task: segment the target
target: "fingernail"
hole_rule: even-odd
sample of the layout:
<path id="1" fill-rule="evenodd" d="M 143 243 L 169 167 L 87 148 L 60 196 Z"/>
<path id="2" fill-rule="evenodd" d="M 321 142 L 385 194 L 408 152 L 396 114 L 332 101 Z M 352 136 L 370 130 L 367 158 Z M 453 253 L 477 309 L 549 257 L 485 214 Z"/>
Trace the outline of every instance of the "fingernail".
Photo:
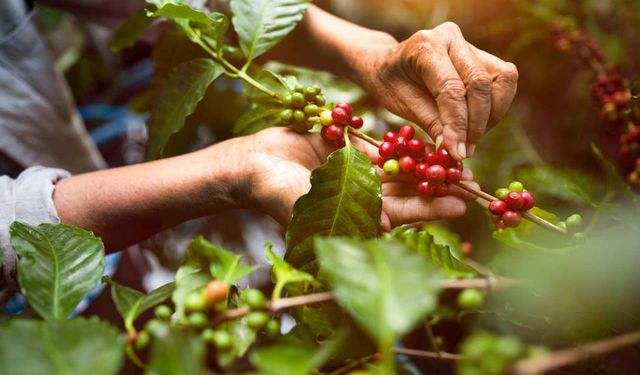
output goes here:
<path id="1" fill-rule="evenodd" d="M 465 143 L 459 142 L 457 148 L 458 153 L 462 159 L 466 158 L 466 147 Z"/>
<path id="2" fill-rule="evenodd" d="M 436 150 L 438 150 L 443 140 L 443 135 L 441 134 L 435 138 L 435 142 Z"/>
<path id="3" fill-rule="evenodd" d="M 469 157 L 473 156 L 476 148 L 476 144 L 471 144 L 468 148 L 468 155 Z"/>

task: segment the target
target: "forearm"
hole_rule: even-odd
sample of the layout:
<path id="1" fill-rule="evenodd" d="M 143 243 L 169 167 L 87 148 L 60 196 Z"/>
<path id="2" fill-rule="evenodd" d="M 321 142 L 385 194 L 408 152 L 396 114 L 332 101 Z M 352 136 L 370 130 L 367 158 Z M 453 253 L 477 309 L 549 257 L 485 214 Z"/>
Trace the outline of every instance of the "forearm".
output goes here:
<path id="1" fill-rule="evenodd" d="M 299 26 L 281 43 L 268 54 L 268 58 L 292 64 L 306 66 L 312 68 L 327 70 L 340 75 L 359 81 L 359 72 L 363 71 L 367 62 L 366 55 L 374 52 L 378 47 L 383 51 L 398 43 L 392 36 L 386 33 L 365 28 L 339 18 L 315 6 L 311 5 Z"/>
<path id="2" fill-rule="evenodd" d="M 140 241 L 164 229 L 194 218 L 209 215 L 242 204 L 236 197 L 243 196 L 237 190 L 244 186 L 242 170 L 229 151 L 234 147 L 234 139 L 194 153 L 152 162 L 83 174 L 63 179 L 57 183 L 54 193 L 54 203 L 61 222 L 91 230 L 102 238 L 108 250 L 118 250 Z"/>

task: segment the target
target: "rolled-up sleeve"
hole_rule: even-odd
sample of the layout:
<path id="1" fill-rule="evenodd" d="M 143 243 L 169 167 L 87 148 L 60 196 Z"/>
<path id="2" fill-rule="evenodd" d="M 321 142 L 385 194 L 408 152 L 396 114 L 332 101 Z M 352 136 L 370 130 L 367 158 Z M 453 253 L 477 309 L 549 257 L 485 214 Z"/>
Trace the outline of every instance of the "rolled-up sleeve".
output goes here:
<path id="1" fill-rule="evenodd" d="M 28 168 L 15 179 L 4 176 L 0 177 L 0 248 L 4 255 L 0 272 L 0 301 L 4 300 L 11 294 L 17 290 L 16 273 L 17 258 L 10 244 L 9 228 L 12 222 L 19 221 L 35 226 L 44 223 L 60 223 L 53 201 L 53 192 L 57 181 L 71 175 L 66 171 L 61 169 L 47 168 L 37 166 Z"/>

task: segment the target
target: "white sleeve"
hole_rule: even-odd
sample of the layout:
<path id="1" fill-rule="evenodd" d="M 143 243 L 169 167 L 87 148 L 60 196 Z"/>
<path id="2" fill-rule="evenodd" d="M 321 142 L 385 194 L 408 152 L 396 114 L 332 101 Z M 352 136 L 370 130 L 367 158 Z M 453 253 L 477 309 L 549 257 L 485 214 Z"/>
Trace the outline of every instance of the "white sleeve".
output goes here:
<path id="1" fill-rule="evenodd" d="M 56 181 L 71 175 L 66 170 L 36 166 L 26 169 L 16 179 L 12 179 L 7 176 L 0 176 L 0 252 L 4 254 L 0 272 L 0 301 L 17 290 L 16 275 L 17 258 L 10 244 L 9 228 L 12 222 L 19 221 L 34 226 L 44 223 L 60 223 L 53 201 L 53 193 Z"/>

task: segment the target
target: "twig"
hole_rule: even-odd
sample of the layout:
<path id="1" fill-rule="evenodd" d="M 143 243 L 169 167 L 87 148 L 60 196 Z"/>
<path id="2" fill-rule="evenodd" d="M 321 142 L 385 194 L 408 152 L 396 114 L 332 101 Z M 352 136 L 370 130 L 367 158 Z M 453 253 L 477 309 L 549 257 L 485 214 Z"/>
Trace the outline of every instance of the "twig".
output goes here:
<path id="1" fill-rule="evenodd" d="M 394 348 L 393 352 L 397 354 L 406 355 L 415 357 L 430 358 L 438 359 L 448 361 L 455 361 L 462 360 L 464 357 L 460 355 L 446 352 L 441 352 L 425 351 L 413 349 L 401 348 Z"/>
<path id="2" fill-rule="evenodd" d="M 365 141 L 375 146 L 376 147 L 378 147 L 383 143 L 373 138 L 368 135 L 361 132 L 350 127 L 347 127 L 348 132 L 352 135 Z"/>
<path id="3" fill-rule="evenodd" d="M 538 374 L 588 359 L 593 356 L 601 355 L 621 349 L 628 346 L 640 343 L 640 330 L 634 332 L 607 339 L 562 350 L 551 353 L 542 357 L 523 360 L 517 362 L 512 368 L 511 373 L 515 375 L 527 375 Z"/>

